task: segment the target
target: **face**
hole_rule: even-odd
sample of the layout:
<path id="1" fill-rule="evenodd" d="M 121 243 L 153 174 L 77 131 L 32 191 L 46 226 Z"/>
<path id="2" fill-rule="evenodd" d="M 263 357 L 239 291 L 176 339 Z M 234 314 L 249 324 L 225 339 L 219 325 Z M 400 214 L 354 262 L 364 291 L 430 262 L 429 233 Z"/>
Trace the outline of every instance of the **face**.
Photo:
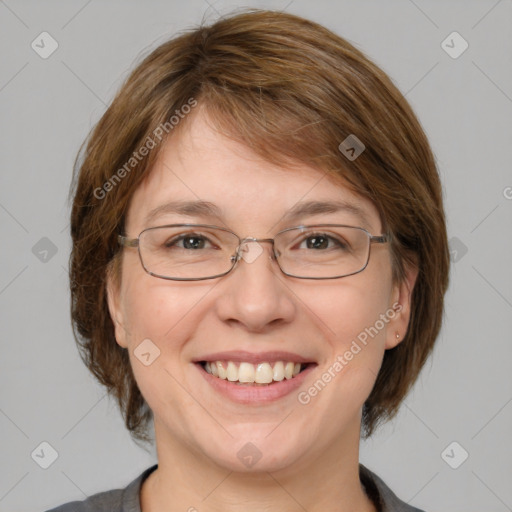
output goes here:
<path id="1" fill-rule="evenodd" d="M 309 280 L 284 276 L 272 256 L 271 244 L 262 242 L 252 258 L 242 258 L 232 272 L 217 279 L 198 281 L 170 281 L 151 276 L 142 267 L 136 248 L 124 248 L 120 287 L 108 283 L 109 308 L 115 324 L 117 343 L 127 349 L 139 388 L 154 413 L 157 448 L 179 446 L 192 456 L 234 471 L 252 471 L 253 460 L 259 459 L 254 468 L 269 471 L 310 465 L 338 449 L 357 449 L 362 405 L 373 387 L 385 350 L 394 347 L 405 334 L 409 312 L 409 283 L 393 284 L 388 244 L 372 244 L 370 261 L 364 271 L 337 280 Z M 228 228 L 241 237 L 271 238 L 280 231 L 291 226 L 326 223 L 365 227 L 372 235 L 381 235 L 381 221 L 374 205 L 311 167 L 281 168 L 259 158 L 247 148 L 224 137 L 211 128 L 203 111 L 198 110 L 181 132 L 168 140 L 147 180 L 134 193 L 127 216 L 126 234 L 134 239 L 147 227 L 181 223 L 209 224 Z M 206 201 L 218 207 L 218 215 L 164 211 L 147 221 L 149 212 L 172 201 Z M 286 213 L 300 203 L 336 201 L 353 206 L 329 213 L 304 214 L 291 220 L 283 220 Z M 217 360 L 229 375 L 226 380 L 206 372 L 204 361 L 214 365 Z M 241 384 L 235 379 L 250 379 L 254 371 L 264 381 L 270 378 L 271 384 Z M 298 375 L 284 377 L 280 367 L 291 363 Z"/>

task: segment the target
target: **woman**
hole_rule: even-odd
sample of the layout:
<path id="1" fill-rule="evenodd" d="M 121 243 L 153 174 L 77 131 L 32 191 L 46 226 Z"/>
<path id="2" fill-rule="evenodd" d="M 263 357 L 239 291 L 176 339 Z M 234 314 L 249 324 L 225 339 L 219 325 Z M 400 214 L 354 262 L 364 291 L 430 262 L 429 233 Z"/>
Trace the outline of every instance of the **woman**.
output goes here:
<path id="1" fill-rule="evenodd" d="M 71 260 L 72 320 L 85 364 L 117 399 L 127 427 L 136 440 L 149 440 L 148 425 L 153 418 L 158 461 L 123 490 L 110 491 L 53 510 L 158 511 L 304 510 L 417 511 L 398 499 L 380 478 L 359 463 L 359 439 L 370 436 L 380 422 L 392 418 L 430 353 L 440 328 L 449 264 L 441 186 L 429 144 L 409 105 L 384 73 L 349 43 L 315 23 L 285 13 L 250 11 L 189 32 L 157 47 L 132 73 L 90 136 L 78 169 L 71 221 L 73 244 Z"/>

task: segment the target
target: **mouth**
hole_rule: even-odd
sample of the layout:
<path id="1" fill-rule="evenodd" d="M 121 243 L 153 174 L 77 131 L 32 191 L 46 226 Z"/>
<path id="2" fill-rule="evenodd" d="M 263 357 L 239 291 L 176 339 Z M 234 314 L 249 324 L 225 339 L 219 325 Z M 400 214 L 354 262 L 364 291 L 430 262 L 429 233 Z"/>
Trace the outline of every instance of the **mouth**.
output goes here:
<path id="1" fill-rule="evenodd" d="M 275 401 L 297 392 L 298 388 L 304 384 L 308 375 L 318 365 L 315 361 L 290 352 L 278 351 L 261 352 L 257 354 L 245 351 L 231 351 L 206 355 L 192 361 L 202 377 L 214 392 L 237 403 L 255 406 Z"/>
<path id="2" fill-rule="evenodd" d="M 283 360 L 271 361 L 264 361 L 257 363 L 253 363 L 245 361 L 219 360 L 213 360 L 211 361 L 201 361 L 198 363 L 204 371 L 216 378 L 229 381 L 234 384 L 242 386 L 268 386 L 275 383 L 296 378 L 301 373 L 315 363 L 305 363 Z"/>

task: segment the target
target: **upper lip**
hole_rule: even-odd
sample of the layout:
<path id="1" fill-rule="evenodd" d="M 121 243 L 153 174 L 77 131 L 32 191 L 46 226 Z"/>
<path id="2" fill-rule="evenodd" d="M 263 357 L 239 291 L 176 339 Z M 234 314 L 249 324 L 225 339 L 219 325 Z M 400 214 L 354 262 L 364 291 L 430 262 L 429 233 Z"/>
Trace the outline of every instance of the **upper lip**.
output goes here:
<path id="1" fill-rule="evenodd" d="M 268 351 L 255 353 L 246 351 L 224 351 L 222 352 L 209 353 L 195 359 L 192 361 L 197 363 L 207 361 L 225 361 L 257 363 L 282 361 L 300 363 L 310 363 L 315 362 L 310 358 L 306 358 L 295 353 L 284 351 Z"/>

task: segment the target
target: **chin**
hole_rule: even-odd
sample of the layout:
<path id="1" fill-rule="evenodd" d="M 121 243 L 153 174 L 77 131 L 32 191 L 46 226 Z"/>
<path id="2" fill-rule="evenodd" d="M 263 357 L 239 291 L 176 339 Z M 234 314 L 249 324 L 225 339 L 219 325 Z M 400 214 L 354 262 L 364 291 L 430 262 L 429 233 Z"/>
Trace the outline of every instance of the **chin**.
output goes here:
<path id="1" fill-rule="evenodd" d="M 302 433 L 292 434 L 289 427 L 282 426 L 282 432 L 272 431 L 275 425 L 271 428 L 254 425 L 250 426 L 246 424 L 242 430 L 247 433 L 233 434 L 225 444 L 213 443 L 210 438 L 200 451 L 204 455 L 217 465 L 229 471 L 244 473 L 277 472 L 293 465 L 304 456 L 309 444 Z M 224 441 L 229 436 L 223 436 Z"/>

